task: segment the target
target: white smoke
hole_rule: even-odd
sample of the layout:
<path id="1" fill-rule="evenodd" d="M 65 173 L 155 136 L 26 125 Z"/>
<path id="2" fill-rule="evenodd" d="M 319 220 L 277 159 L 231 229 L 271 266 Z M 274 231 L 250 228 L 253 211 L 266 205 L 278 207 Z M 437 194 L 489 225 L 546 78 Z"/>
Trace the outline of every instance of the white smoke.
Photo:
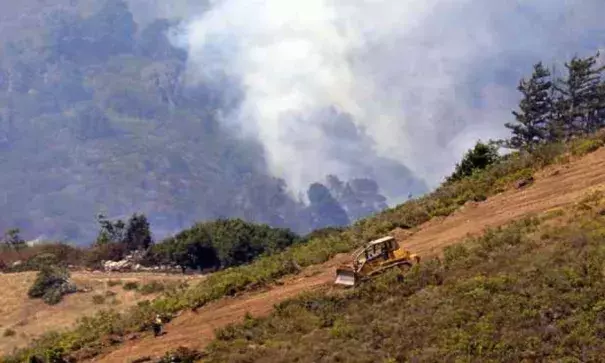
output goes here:
<path id="1" fill-rule="evenodd" d="M 528 75 L 534 62 L 565 60 L 576 52 L 597 49 L 600 39 L 590 33 L 605 28 L 600 16 L 605 8 L 601 1 L 538 0 L 534 1 L 434 0 L 224 0 L 211 2 L 209 9 L 185 21 L 175 41 L 189 50 L 189 70 L 193 83 L 227 75 L 238 76 L 244 88 L 245 99 L 238 110 L 227 115 L 226 123 L 248 136 L 258 139 L 264 146 L 270 170 L 277 176 L 284 178 L 293 190 L 300 191 L 330 173 L 353 178 L 374 165 L 377 157 L 386 158 L 408 167 L 431 186 L 438 184 L 460 158 L 478 139 L 498 138 L 507 134 L 502 124 L 508 121 L 517 100 L 515 85 L 521 76 Z M 337 147 L 348 147 L 326 131 L 334 119 L 314 116 L 331 107 L 350 115 L 363 146 L 348 157 L 334 152 Z"/>

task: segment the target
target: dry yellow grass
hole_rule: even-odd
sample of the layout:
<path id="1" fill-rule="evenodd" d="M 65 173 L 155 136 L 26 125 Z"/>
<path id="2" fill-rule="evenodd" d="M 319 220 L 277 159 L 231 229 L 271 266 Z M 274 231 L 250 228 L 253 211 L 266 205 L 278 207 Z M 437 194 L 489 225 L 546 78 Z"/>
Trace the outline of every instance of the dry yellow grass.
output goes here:
<path id="1" fill-rule="evenodd" d="M 125 291 L 121 285 L 109 286 L 109 281 L 120 281 L 124 282 L 135 281 L 142 285 L 151 281 L 179 281 L 203 278 L 199 276 L 191 276 L 145 273 L 108 273 L 72 272 L 72 280 L 80 287 L 89 287 L 93 291 L 65 296 L 62 302 L 54 306 L 50 306 L 39 300 L 28 299 L 27 292 L 36 277 L 35 272 L 13 274 L 0 274 L 0 356 L 9 353 L 15 348 L 24 346 L 34 338 L 48 331 L 65 329 L 73 325 L 80 317 L 92 315 L 100 309 L 111 307 L 117 310 L 123 310 L 143 300 L 153 298 L 154 294 L 144 295 L 135 291 Z M 103 304 L 93 304 L 93 296 L 98 294 L 103 295 L 108 291 L 112 291 L 116 296 L 107 299 Z M 15 331 L 10 337 L 4 333 L 8 330 Z M 115 298 L 116 302 L 112 303 Z"/>

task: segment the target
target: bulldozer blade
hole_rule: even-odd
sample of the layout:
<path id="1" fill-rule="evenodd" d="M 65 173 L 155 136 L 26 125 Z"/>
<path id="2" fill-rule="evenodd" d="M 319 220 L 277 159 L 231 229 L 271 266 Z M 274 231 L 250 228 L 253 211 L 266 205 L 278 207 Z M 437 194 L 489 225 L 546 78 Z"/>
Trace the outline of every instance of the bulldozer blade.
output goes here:
<path id="1" fill-rule="evenodd" d="M 343 269 L 338 269 L 337 271 L 337 275 L 336 279 L 334 283 L 338 285 L 353 286 L 355 286 L 356 280 L 355 272 L 351 270 Z"/>

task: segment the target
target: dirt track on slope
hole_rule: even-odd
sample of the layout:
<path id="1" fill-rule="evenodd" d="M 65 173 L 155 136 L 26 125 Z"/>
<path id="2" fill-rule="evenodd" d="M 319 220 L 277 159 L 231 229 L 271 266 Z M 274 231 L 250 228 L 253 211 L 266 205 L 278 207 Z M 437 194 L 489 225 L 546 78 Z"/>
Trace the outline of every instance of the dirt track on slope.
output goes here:
<path id="1" fill-rule="evenodd" d="M 576 202 L 594 188 L 605 189 L 605 150 L 603 148 L 571 164 L 552 167 L 538 173 L 534 184 L 521 190 L 511 190 L 495 196 L 482 203 L 468 205 L 447 218 L 431 221 L 421 226 L 418 231 L 402 240 L 404 246 L 412 251 L 426 257 L 437 254 L 446 246 L 456 243 L 468 236 L 481 234 L 487 228 L 501 225 L 529 214 L 542 212 Z M 129 362 L 134 359 L 146 356 L 157 357 L 169 350 L 181 346 L 200 349 L 206 346 L 214 337 L 214 329 L 235 322 L 239 322 L 247 311 L 256 316 L 268 314 L 275 304 L 304 292 L 319 288 L 333 281 L 336 266 L 349 258 L 345 255 L 340 255 L 324 264 L 308 268 L 303 275 L 289 279 L 267 291 L 252 293 L 235 298 L 223 299 L 199 309 L 197 313 L 185 312 L 165 327 L 167 334 L 158 338 L 148 337 L 128 342 L 107 355 L 96 358 L 93 362 Z M 404 234 L 394 233 L 397 238 L 403 238 Z"/>

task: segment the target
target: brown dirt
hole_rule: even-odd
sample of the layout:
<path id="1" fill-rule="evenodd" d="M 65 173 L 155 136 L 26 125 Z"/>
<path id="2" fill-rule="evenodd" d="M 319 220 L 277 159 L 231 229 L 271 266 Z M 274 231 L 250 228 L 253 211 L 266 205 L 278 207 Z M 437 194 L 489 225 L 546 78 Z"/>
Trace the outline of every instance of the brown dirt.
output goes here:
<path id="1" fill-rule="evenodd" d="M 487 228 L 501 225 L 526 215 L 543 212 L 576 202 L 592 189 L 605 187 L 605 149 L 601 149 L 571 164 L 548 168 L 536 175 L 534 184 L 519 190 L 511 190 L 489 198 L 486 202 L 468 204 L 449 217 L 431 221 L 423 225 L 412 235 L 407 237 L 405 232 L 395 232 L 395 236 L 411 251 L 426 257 L 440 253 L 444 247 L 455 243 L 470 235 L 479 235 Z M 256 316 L 269 313 L 275 304 L 303 292 L 319 288 L 333 281 L 335 266 L 349 258 L 345 255 L 341 255 L 322 265 L 308 268 L 308 277 L 300 276 L 288 279 L 283 285 L 276 285 L 268 291 L 247 294 L 236 298 L 223 299 L 200 309 L 196 313 L 186 312 L 165 327 L 166 335 L 157 338 L 147 337 L 129 342 L 110 353 L 92 361 L 99 362 L 128 362 L 139 357 L 148 356 L 156 357 L 180 345 L 202 350 L 214 337 L 214 329 L 240 321 L 245 313 L 249 312 Z"/>
<path id="2" fill-rule="evenodd" d="M 51 307 L 40 300 L 28 299 L 27 292 L 36 277 L 36 272 L 26 272 L 24 273 L 4 274 L 0 273 L 0 286 L 3 292 L 0 296 L 0 356 L 9 353 L 14 349 L 26 345 L 36 337 L 48 331 L 65 329 L 74 325 L 78 318 L 92 315 L 102 307 L 110 306 L 120 311 L 124 310 L 142 300 L 153 298 L 153 294 L 145 295 L 132 291 L 126 291 L 119 285 L 109 287 L 107 283 L 110 280 L 126 282 L 135 281 L 144 284 L 153 280 L 160 281 L 178 281 L 190 278 L 200 279 L 202 276 L 189 276 L 147 273 L 108 273 L 72 272 L 72 278 L 78 287 L 90 287 L 92 291 L 84 293 L 78 293 L 66 296 L 60 304 Z M 108 290 L 116 293 L 117 304 L 112 306 L 109 297 L 103 305 L 97 305 L 92 302 L 92 296 L 99 294 L 104 295 Z M 5 331 L 9 329 L 15 331 L 15 336 L 4 336 Z"/>

